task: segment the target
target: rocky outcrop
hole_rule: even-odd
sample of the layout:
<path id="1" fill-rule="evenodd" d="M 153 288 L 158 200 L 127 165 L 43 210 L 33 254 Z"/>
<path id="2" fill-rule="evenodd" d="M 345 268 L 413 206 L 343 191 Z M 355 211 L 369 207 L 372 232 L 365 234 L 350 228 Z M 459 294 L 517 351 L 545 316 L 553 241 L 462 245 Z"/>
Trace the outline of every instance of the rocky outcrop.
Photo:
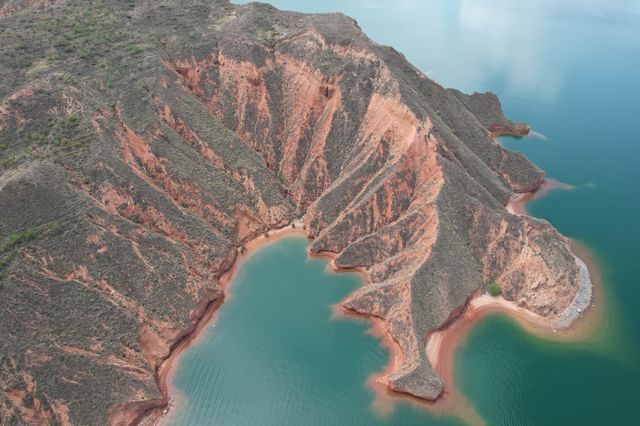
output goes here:
<path id="1" fill-rule="evenodd" d="M 362 34 L 355 21 L 340 14 L 310 15 L 279 11 L 265 4 L 234 6 L 225 1 L 185 4 L 168 1 L 135 3 L 109 2 L 89 14 L 72 0 L 43 12 L 37 7 L 1 18 L 7 45 L 21 51 L 17 31 L 31 28 L 37 47 L 0 66 L 0 132 L 2 171 L 0 176 L 1 306 L 5 314 L 0 324 L 2 419 L 11 422 L 105 423 L 131 423 L 147 410 L 167 403 L 156 382 L 158 367 L 202 315 L 206 306 L 222 297 L 218 280 L 231 267 L 239 246 L 263 232 L 302 216 L 314 253 L 334 252 L 336 267 L 364 269 L 369 282 L 343 302 L 344 308 L 381 319 L 400 351 L 400 365 L 385 378 L 392 389 L 426 399 L 438 398 L 444 385 L 426 358 L 426 336 L 460 313 L 471 295 L 496 280 L 506 298 L 551 320 L 561 317 L 577 295 L 581 273 L 565 239 L 546 222 L 511 214 L 504 208 L 514 193 L 533 191 L 543 183 L 544 174 L 521 155 L 507 151 L 491 138 L 497 133 L 527 134 L 528 126 L 505 119 L 495 94 L 465 95 L 429 80 L 392 48 L 377 45 Z M 57 36 L 71 21 L 78 29 L 72 43 Z M 47 63 L 38 62 L 38 49 L 49 51 Z"/>

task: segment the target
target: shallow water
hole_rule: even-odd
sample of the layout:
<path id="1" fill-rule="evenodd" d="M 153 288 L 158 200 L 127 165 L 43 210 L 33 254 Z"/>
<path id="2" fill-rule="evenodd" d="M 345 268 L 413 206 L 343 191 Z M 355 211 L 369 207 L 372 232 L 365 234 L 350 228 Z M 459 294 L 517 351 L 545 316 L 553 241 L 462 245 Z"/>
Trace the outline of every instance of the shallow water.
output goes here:
<path id="1" fill-rule="evenodd" d="M 275 7 L 310 12 L 340 11 L 357 19 L 364 31 L 377 42 L 394 46 L 421 70 L 444 85 L 468 92 L 489 90 L 499 94 L 508 117 L 529 122 L 540 135 L 517 140 L 502 138 L 508 148 L 522 151 L 551 177 L 576 187 L 572 190 L 557 190 L 528 205 L 531 214 L 551 221 L 562 233 L 585 243 L 594 253 L 602 273 L 606 299 L 604 326 L 591 340 L 576 344 L 549 342 L 530 336 L 505 316 L 494 315 L 479 323 L 455 358 L 455 382 L 489 425 L 638 424 L 635 411 L 640 395 L 640 225 L 638 210 L 640 206 L 640 143 L 637 126 L 640 119 L 640 1 L 467 0 L 425 1 L 333 0 L 273 0 Z M 366 333 L 367 323 L 349 319 L 331 320 L 331 306 L 359 284 L 355 275 L 325 273 L 323 260 L 306 260 L 303 239 L 284 240 L 257 253 L 241 270 L 232 287 L 233 298 L 221 308 L 215 327 L 180 359 L 175 383 L 187 402 L 174 418 L 177 424 L 455 424 L 454 419 L 438 417 L 402 402 L 387 418 L 374 412 L 372 392 L 365 383 L 368 376 L 384 367 L 388 355 L 375 338 Z"/>
<path id="2" fill-rule="evenodd" d="M 176 368 L 174 384 L 178 392 L 177 410 L 170 423 L 184 425 L 206 424 L 227 425 L 325 425 L 346 424 L 353 425 L 398 424 L 458 424 L 403 404 L 385 417 L 375 409 L 373 393 L 366 383 L 370 374 L 383 369 L 389 355 L 381 346 L 379 340 L 367 332 L 368 322 L 333 314 L 333 306 L 360 285 L 360 277 L 353 273 L 336 274 L 326 270 L 327 260 L 308 258 L 306 253 L 307 241 L 302 237 L 286 237 L 253 253 L 241 267 L 233 280 L 228 300 L 222 305 L 213 323 L 181 357 Z"/>

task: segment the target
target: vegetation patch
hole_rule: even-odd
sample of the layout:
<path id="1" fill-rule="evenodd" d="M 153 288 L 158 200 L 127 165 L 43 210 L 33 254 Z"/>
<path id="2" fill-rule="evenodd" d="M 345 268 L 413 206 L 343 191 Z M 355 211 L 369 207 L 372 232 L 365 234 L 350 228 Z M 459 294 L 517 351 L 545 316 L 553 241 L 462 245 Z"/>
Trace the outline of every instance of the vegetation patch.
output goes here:
<path id="1" fill-rule="evenodd" d="M 15 232 L 9 235 L 5 240 L 0 247 L 0 252 L 7 253 L 22 243 L 30 241 L 36 238 L 38 234 L 38 231 L 34 229 L 28 229 L 21 232 Z"/>
<path id="2" fill-rule="evenodd" d="M 487 285 L 487 290 L 489 294 L 493 297 L 497 297 L 501 295 L 502 294 L 502 290 L 500 286 L 494 281 Z"/>
<path id="3" fill-rule="evenodd" d="M 0 279 L 3 278 L 3 271 L 11 262 L 14 258 L 17 251 L 16 249 L 19 245 L 34 239 L 38 236 L 38 231 L 34 229 L 28 229 L 21 232 L 15 232 L 9 235 L 2 243 L 0 247 Z"/>
<path id="4" fill-rule="evenodd" d="M 35 130 L 19 132 L 17 137 L 26 143 L 17 145 L 18 149 L 6 153 L 4 158 L 0 159 L 0 169 L 11 169 L 31 160 L 40 160 L 53 157 L 66 156 L 80 152 L 86 152 L 92 142 L 96 140 L 96 133 L 87 122 L 83 122 L 79 116 L 72 114 L 68 116 L 59 117 L 55 122 L 40 127 Z M 0 152 L 8 150 L 9 145 L 3 142 L 0 146 Z"/>

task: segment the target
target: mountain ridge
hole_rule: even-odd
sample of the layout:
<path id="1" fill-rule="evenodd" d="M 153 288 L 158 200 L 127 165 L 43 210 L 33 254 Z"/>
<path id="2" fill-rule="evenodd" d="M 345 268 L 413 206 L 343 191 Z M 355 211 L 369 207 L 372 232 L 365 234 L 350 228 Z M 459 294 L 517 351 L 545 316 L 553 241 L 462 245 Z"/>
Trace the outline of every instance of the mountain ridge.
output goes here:
<path id="1" fill-rule="evenodd" d="M 223 300 L 219 282 L 248 240 L 302 217 L 312 253 L 333 252 L 336 267 L 364 269 L 369 282 L 343 302 L 347 309 L 380 318 L 403 354 L 403 364 L 387 376 L 390 388 L 426 399 L 438 398 L 444 385 L 426 358 L 426 335 L 446 323 L 473 293 L 496 280 L 507 298 L 551 320 L 560 317 L 577 293 L 580 271 L 565 239 L 546 222 L 506 212 L 505 206 L 514 194 L 533 191 L 544 182 L 544 173 L 519 154 L 507 151 L 491 138 L 497 133 L 527 134 L 528 126 L 505 119 L 495 94 L 466 95 L 440 86 L 417 70 L 397 51 L 368 40 L 354 20 L 341 14 L 306 14 L 280 11 L 266 4 L 233 5 L 226 1 L 95 2 L 88 10 L 81 1 L 17 1 L 0 5 L 5 60 L 0 66 L 0 161 L 0 234 L 2 238 L 2 339 L 2 418 L 10 422 L 104 423 L 136 421 L 148 410 L 168 403 L 157 382 L 157 368 L 182 338 L 194 329 L 206 306 Z"/>

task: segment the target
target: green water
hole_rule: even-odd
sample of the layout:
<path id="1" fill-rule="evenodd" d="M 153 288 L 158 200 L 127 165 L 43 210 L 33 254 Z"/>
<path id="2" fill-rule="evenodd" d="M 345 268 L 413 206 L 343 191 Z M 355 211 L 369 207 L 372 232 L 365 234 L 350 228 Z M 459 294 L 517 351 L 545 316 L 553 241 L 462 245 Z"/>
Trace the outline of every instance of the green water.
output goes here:
<path id="1" fill-rule="evenodd" d="M 574 190 L 553 192 L 530 204 L 531 214 L 551 221 L 562 233 L 585 243 L 595 254 L 602 271 L 606 301 L 604 326 L 591 340 L 577 344 L 551 343 L 532 337 L 504 316 L 491 316 L 474 329 L 455 358 L 455 382 L 489 425 L 640 425 L 635 409 L 640 402 L 640 171 L 640 1 L 548 0 L 451 0 L 431 1 L 325 0 L 275 0 L 274 6 L 308 12 L 341 11 L 357 19 L 364 31 L 377 42 L 394 46 L 419 68 L 442 84 L 469 92 L 491 90 L 499 95 L 508 116 L 529 122 L 544 138 L 532 136 L 522 140 L 502 139 L 508 148 L 522 151 L 552 177 L 575 186 Z M 179 424 L 352 425 L 388 424 L 411 425 L 455 424 L 455 420 L 436 416 L 401 403 L 391 415 L 382 418 L 373 409 L 373 394 L 364 381 L 386 364 L 387 354 L 366 331 L 367 325 L 355 320 L 331 320 L 331 307 L 358 284 L 355 276 L 324 273 L 324 262 L 306 260 L 304 240 L 285 240 L 256 254 L 234 281 L 232 300 L 223 306 L 216 324 L 180 361 L 176 376 L 178 388 L 186 402 L 174 419 Z"/>
<path id="2" fill-rule="evenodd" d="M 371 373 L 383 370 L 389 356 L 377 339 L 367 332 L 368 324 L 364 321 L 334 315 L 332 307 L 361 284 L 358 276 L 352 273 L 337 274 L 326 271 L 326 260 L 308 258 L 306 253 L 307 241 L 301 237 L 287 237 L 256 252 L 241 267 L 234 279 L 229 300 L 223 304 L 214 322 L 216 327 L 209 326 L 196 343 L 181 356 L 175 375 L 175 385 L 180 393 L 178 410 L 170 423 L 189 425 L 207 424 L 224 425 L 329 425 L 421 424 L 459 424 L 452 419 L 436 418 L 403 404 L 387 416 L 376 414 L 373 391 L 365 384 Z"/>

